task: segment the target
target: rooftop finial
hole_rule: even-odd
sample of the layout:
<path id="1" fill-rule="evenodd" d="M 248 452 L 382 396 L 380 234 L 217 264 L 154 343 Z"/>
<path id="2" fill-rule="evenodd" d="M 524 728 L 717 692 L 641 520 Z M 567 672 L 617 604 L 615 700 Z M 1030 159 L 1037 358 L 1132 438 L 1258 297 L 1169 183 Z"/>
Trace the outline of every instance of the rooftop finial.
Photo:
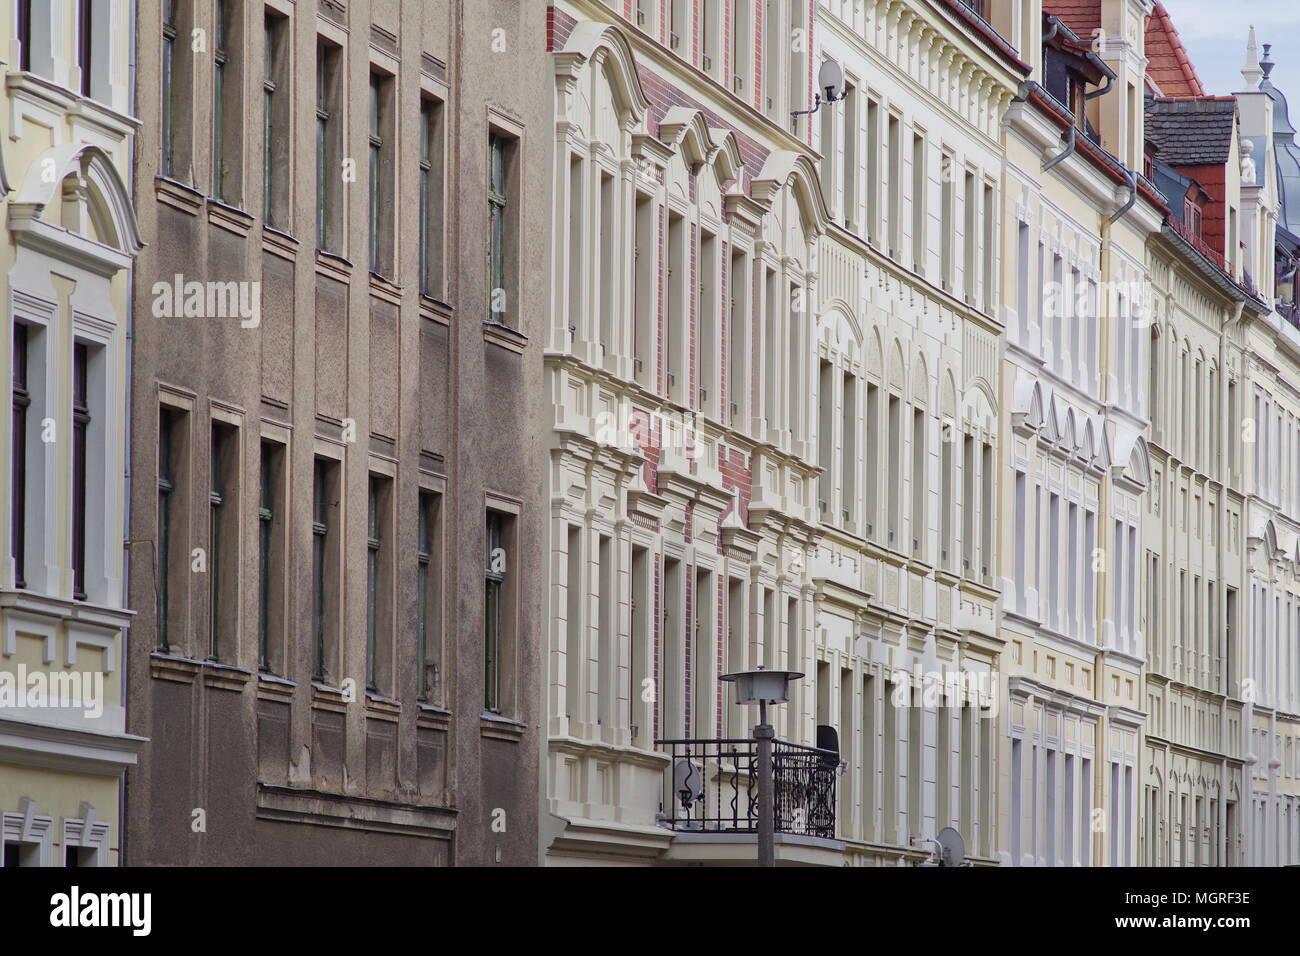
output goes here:
<path id="1" fill-rule="evenodd" d="M 1271 59 L 1271 48 L 1272 44 L 1268 43 L 1263 43 L 1264 56 L 1260 63 L 1264 78 L 1267 80 L 1275 64 Z"/>
<path id="2" fill-rule="evenodd" d="M 1264 73 L 1260 66 L 1256 38 L 1255 29 L 1252 24 L 1249 29 L 1246 58 L 1245 64 L 1241 70 L 1241 74 L 1246 82 L 1248 90 L 1253 91 L 1258 89 L 1260 80 Z"/>

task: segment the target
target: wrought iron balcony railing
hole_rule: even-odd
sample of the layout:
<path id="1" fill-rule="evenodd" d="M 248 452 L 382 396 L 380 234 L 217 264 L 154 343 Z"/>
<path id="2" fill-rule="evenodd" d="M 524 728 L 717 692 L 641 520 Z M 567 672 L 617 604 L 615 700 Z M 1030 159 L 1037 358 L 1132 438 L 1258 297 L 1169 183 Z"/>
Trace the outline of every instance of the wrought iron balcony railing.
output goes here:
<path id="1" fill-rule="evenodd" d="M 757 742 L 746 739 L 685 739 L 656 741 L 656 745 L 671 757 L 671 765 L 665 770 L 664 791 L 661 802 L 663 824 L 674 831 L 733 834 L 758 832 L 758 765 Z M 778 740 L 773 742 L 774 832 L 828 838 L 835 838 L 836 783 L 841 761 L 837 753 Z"/>

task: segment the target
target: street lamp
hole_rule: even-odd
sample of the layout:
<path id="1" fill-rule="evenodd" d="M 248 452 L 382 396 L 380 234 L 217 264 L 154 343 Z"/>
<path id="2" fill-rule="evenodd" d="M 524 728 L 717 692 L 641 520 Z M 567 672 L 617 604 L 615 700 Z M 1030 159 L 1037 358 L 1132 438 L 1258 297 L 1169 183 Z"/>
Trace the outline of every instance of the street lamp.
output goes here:
<path id="1" fill-rule="evenodd" d="M 720 680 L 736 684 L 736 704 L 758 704 L 760 709 L 759 722 L 754 731 L 757 748 L 758 770 L 758 866 L 763 867 L 775 867 L 774 820 L 774 789 L 772 755 L 773 751 L 774 730 L 767 720 L 767 705 L 788 702 L 788 682 L 804 677 L 799 671 L 767 670 L 760 666 L 757 670 L 722 675 Z"/>

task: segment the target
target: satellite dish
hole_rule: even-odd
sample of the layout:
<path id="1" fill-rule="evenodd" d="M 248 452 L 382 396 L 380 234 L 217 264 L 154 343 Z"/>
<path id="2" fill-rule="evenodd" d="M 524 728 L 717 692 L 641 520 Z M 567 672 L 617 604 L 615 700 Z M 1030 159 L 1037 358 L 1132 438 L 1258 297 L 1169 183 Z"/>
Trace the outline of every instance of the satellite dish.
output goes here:
<path id="1" fill-rule="evenodd" d="M 673 773 L 675 794 L 683 810 L 689 811 L 691 807 L 695 802 L 703 800 L 704 796 L 703 785 L 704 781 L 700 766 L 693 760 L 687 758 L 676 761 Z"/>
<path id="2" fill-rule="evenodd" d="M 834 102 L 842 98 L 844 94 L 844 78 L 843 71 L 838 62 L 832 59 L 827 59 L 822 63 L 818 73 L 818 89 L 826 102 Z"/>
<path id="3" fill-rule="evenodd" d="M 949 867 L 957 867 L 963 865 L 965 852 L 964 841 L 959 832 L 951 827 L 945 827 L 938 834 L 935 842 L 939 844 L 941 850 L 940 857 L 942 866 Z"/>

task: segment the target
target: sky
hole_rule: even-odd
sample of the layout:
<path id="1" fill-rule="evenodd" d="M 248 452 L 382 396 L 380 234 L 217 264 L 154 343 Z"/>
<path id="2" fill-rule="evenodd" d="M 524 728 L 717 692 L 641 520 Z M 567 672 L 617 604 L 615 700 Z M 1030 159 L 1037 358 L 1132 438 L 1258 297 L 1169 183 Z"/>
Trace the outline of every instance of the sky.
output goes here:
<path id="1" fill-rule="evenodd" d="M 1239 91 L 1245 87 L 1240 71 L 1245 61 L 1249 25 L 1254 25 L 1262 59 L 1264 43 L 1272 43 L 1272 58 L 1277 64 L 1271 75 L 1272 82 L 1287 96 L 1294 114 L 1300 106 L 1300 11 L 1293 0 L 1163 0 L 1207 92 L 1218 95 Z"/>

